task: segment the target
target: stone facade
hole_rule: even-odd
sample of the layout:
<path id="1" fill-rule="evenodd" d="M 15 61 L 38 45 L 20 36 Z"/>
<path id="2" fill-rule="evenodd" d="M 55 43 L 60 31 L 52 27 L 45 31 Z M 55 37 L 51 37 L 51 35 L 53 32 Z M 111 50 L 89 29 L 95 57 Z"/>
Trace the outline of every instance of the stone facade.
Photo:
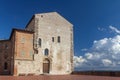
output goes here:
<path id="1" fill-rule="evenodd" d="M 29 22 L 24 30 L 13 29 L 10 39 L 12 46 L 11 53 L 11 57 L 13 57 L 11 60 L 11 73 L 9 74 L 16 75 L 21 75 L 26 74 L 24 75 L 33 74 L 37 75 L 42 74 L 56 74 L 54 75 L 63 74 L 70 74 L 73 70 L 73 25 L 57 13 L 56 12 L 53 12 L 49 13 L 35 14 Z"/>

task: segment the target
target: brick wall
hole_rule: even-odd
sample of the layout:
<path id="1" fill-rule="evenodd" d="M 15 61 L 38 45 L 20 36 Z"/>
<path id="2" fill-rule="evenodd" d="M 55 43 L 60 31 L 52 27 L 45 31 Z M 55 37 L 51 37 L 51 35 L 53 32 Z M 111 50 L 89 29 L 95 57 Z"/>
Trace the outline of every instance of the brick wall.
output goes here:
<path id="1" fill-rule="evenodd" d="M 1 40 L 0 43 L 0 74 L 10 74 L 11 72 L 11 41 L 9 40 Z"/>

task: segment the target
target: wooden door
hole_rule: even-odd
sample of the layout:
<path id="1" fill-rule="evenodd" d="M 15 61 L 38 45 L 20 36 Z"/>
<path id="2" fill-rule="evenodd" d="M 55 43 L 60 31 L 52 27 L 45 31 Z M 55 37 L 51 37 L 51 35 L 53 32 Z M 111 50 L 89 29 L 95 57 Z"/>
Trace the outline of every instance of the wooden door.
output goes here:
<path id="1" fill-rule="evenodd" d="M 50 61 L 47 59 L 46 58 L 43 62 L 43 73 L 49 73 L 50 67 Z"/>

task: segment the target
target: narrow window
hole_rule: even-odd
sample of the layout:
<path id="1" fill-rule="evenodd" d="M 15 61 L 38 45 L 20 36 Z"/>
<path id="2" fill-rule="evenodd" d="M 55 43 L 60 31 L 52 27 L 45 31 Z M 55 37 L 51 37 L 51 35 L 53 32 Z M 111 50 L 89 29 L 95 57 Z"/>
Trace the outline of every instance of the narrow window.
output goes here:
<path id="1" fill-rule="evenodd" d="M 54 37 L 52 37 L 52 42 L 54 42 Z"/>
<path id="2" fill-rule="evenodd" d="M 4 64 L 4 70 L 7 70 L 8 69 L 8 65 L 6 61 Z"/>
<path id="3" fill-rule="evenodd" d="M 49 50 L 46 48 L 44 52 L 44 55 L 47 56 L 49 55 Z"/>
<path id="4" fill-rule="evenodd" d="M 58 37 L 58 43 L 60 43 L 61 42 L 60 37 L 59 35 Z"/>
<path id="5" fill-rule="evenodd" d="M 41 47 L 42 41 L 39 37 L 39 42 L 38 40 L 39 47 Z"/>

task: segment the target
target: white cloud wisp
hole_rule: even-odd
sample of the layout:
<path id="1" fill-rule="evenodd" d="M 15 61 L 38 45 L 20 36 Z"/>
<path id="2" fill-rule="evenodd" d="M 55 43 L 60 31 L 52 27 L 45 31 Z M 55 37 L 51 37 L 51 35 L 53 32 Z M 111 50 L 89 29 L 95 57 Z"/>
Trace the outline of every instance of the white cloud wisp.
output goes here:
<path id="1" fill-rule="evenodd" d="M 112 26 L 109 26 L 109 27 L 112 31 L 118 33 L 116 34 L 120 34 L 120 30 L 119 30 L 116 28 Z"/>

